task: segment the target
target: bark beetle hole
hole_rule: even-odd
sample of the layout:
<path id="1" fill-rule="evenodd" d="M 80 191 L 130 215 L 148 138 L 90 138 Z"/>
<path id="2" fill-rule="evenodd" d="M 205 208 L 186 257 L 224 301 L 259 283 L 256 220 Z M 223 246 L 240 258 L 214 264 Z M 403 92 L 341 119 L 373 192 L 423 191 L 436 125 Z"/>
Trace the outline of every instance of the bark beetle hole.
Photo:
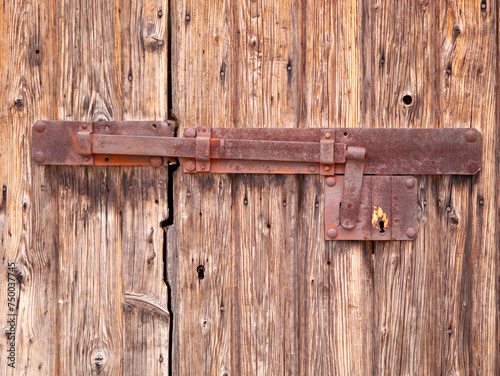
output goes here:
<path id="1" fill-rule="evenodd" d="M 347 136 L 347 132 L 344 132 L 344 136 Z"/>
<path id="2" fill-rule="evenodd" d="M 156 124 L 152 124 L 152 126 L 155 130 L 157 127 L 157 125 Z"/>
<path id="3" fill-rule="evenodd" d="M 408 94 L 406 95 L 404 95 L 402 99 L 404 104 L 408 106 L 412 103 L 412 96 Z"/>
<path id="4" fill-rule="evenodd" d="M 203 265 L 200 265 L 197 267 L 198 279 L 202 280 L 203 278 L 204 280 L 204 274 L 205 270 Z"/>

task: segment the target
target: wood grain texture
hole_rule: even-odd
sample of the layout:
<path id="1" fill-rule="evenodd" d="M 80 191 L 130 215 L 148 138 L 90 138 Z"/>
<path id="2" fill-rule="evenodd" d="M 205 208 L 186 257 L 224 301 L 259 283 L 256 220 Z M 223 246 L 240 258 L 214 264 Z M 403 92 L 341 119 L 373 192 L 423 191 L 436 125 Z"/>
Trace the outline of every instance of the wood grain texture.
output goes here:
<path id="1" fill-rule="evenodd" d="M 0 374 L 18 374 L 20 368 L 24 374 L 168 374 L 169 313 L 167 307 L 167 289 L 163 282 L 163 232 L 160 223 L 168 218 L 167 190 L 169 177 L 165 168 L 99 167 L 42 167 L 32 164 L 30 154 L 31 125 L 38 119 L 86 120 L 167 119 L 167 1 L 121 1 L 114 3 L 85 1 L 31 2 L 12 1 L 2 9 L 2 25 L 9 40 L 2 39 L 2 48 L 8 52 L 2 64 L 2 83 L 8 86 L 2 92 L 2 183 L 6 188 L 5 208 L 2 213 L 3 265 L 10 261 L 17 262 L 20 285 L 16 371 L 7 368 L 3 355 Z M 0 311 L 4 328 L 6 311 L 3 304 Z M 2 295 L 6 292 L 2 270 Z M 7 351 L 2 340 L 2 353 Z"/>
<path id="2" fill-rule="evenodd" d="M 313 127 L 341 126 L 425 128 L 444 127 L 476 127 L 484 133 L 483 171 L 475 177 L 419 177 L 420 236 L 413 242 L 323 242 L 323 182 L 320 177 L 189 176 L 176 172 L 174 225 L 168 231 L 168 277 L 173 291 L 174 333 L 174 371 L 178 374 L 496 374 L 498 370 L 498 250 L 498 129 L 497 2 L 397 2 L 267 1 L 203 2 L 203 6 L 184 0 L 173 1 L 173 104 L 181 129 L 188 126 Z M 198 265 L 205 267 L 204 278 L 199 280 Z"/>

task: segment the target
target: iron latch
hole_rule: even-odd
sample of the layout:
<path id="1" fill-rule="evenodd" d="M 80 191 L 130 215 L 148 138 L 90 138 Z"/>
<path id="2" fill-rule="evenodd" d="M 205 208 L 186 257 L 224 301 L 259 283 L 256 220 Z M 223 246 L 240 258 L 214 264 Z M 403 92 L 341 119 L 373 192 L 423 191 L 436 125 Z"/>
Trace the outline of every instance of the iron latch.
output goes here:
<path id="1" fill-rule="evenodd" d="M 184 173 L 246 173 L 283 174 L 317 174 L 325 176 L 325 239 L 330 240 L 412 240 L 418 233 L 418 204 L 416 178 L 408 175 L 439 174 L 473 175 L 481 169 L 482 137 L 477 130 L 468 128 L 422 129 L 366 128 L 297 129 L 281 128 L 267 129 L 198 127 L 185 129 L 183 137 L 175 137 L 175 126 L 173 122 L 153 121 L 92 122 L 38 121 L 33 128 L 32 154 L 35 162 L 45 165 L 150 165 L 155 167 L 166 166 L 177 158 L 181 158 Z"/>

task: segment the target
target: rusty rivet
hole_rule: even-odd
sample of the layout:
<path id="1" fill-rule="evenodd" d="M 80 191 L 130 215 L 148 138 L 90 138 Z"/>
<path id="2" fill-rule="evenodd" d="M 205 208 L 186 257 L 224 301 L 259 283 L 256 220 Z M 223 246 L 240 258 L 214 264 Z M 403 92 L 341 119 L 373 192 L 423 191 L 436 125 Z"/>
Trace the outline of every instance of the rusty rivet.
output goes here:
<path id="1" fill-rule="evenodd" d="M 330 133 L 326 133 L 325 136 L 325 138 L 330 138 L 331 136 L 331 134 Z"/>
<path id="2" fill-rule="evenodd" d="M 205 165 L 201 165 L 201 170 L 205 170 L 206 168 L 206 166 Z"/>
<path id="3" fill-rule="evenodd" d="M 184 137 L 188 138 L 192 138 L 196 137 L 196 129 L 192 128 L 187 128 L 184 132 Z"/>
<path id="4" fill-rule="evenodd" d="M 477 132 L 471 129 L 465 133 L 465 138 L 468 142 L 472 143 L 476 141 L 477 139 Z"/>
<path id="5" fill-rule="evenodd" d="M 84 157 L 83 160 L 84 162 L 88 162 L 89 160 L 89 158 L 88 157 Z"/>
<path id="6" fill-rule="evenodd" d="M 195 167 L 196 167 L 194 162 L 192 161 L 187 161 L 185 164 L 185 169 L 188 171 L 194 171 Z"/>
<path id="7" fill-rule="evenodd" d="M 326 184 L 330 187 L 331 187 L 335 186 L 336 182 L 336 178 L 334 177 L 328 177 L 326 180 Z"/>
<path id="8" fill-rule="evenodd" d="M 163 161 L 161 157 L 156 156 L 152 156 L 151 158 L 150 156 L 150 162 L 151 166 L 156 167 L 158 167 L 162 165 Z"/>
<path id="9" fill-rule="evenodd" d="M 309 172 L 315 172 L 316 168 L 316 167 L 312 165 L 308 167 Z"/>
<path id="10" fill-rule="evenodd" d="M 42 163 L 44 162 L 46 158 L 44 153 L 40 151 L 39 151 L 35 153 L 33 157 L 34 161 L 41 164 Z"/>
<path id="11" fill-rule="evenodd" d="M 326 171 L 330 171 L 330 166 L 326 165 L 325 167 L 324 165 L 324 170 Z"/>
<path id="12" fill-rule="evenodd" d="M 416 237 L 417 235 L 417 231 L 416 229 L 411 227 L 406 230 L 406 234 L 408 238 L 412 239 Z"/>
<path id="13" fill-rule="evenodd" d="M 415 183 L 415 179 L 411 178 L 407 178 L 405 181 L 405 184 L 407 188 L 411 188 L 413 187 Z"/>
<path id="14" fill-rule="evenodd" d="M 332 239 L 336 237 L 337 237 L 338 233 L 336 229 L 332 227 L 333 228 L 328 229 L 327 233 L 328 237 L 332 238 Z"/>
<path id="15" fill-rule="evenodd" d="M 43 133 L 46 129 L 46 123 L 42 121 L 38 121 L 35 125 L 34 128 L 37 133 Z"/>
<path id="16" fill-rule="evenodd" d="M 82 124 L 82 128 L 85 129 L 87 129 L 87 124 Z"/>
<path id="17" fill-rule="evenodd" d="M 202 129 L 202 132 L 206 132 L 207 130 L 204 126 Z"/>
<path id="18" fill-rule="evenodd" d="M 476 162 L 474 161 L 470 161 L 466 166 L 468 172 L 473 173 L 474 173 L 478 170 L 478 166 Z"/>

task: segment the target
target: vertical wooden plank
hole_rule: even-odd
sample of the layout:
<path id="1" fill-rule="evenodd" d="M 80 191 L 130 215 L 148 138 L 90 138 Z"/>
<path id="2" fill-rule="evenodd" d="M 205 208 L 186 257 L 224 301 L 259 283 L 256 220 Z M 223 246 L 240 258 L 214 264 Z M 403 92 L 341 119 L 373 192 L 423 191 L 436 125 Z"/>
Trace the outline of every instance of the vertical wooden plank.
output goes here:
<path id="1" fill-rule="evenodd" d="M 425 214 L 421 218 L 420 234 L 414 242 L 375 243 L 374 248 L 374 269 L 375 303 L 373 314 L 375 318 L 375 368 L 379 372 L 438 374 L 442 360 L 441 339 L 444 335 L 436 324 L 442 320 L 438 302 L 442 301 L 440 275 L 440 262 L 442 255 L 436 250 L 441 247 L 434 243 L 440 230 L 436 227 L 438 218 L 424 206 L 424 202 L 436 203 L 436 190 L 429 177 L 420 177 L 420 205 Z M 365 121 L 376 127 L 440 127 L 438 81 L 435 77 L 439 74 L 437 34 L 437 5 L 433 3 L 401 3 L 385 1 L 374 7 L 369 2 L 363 3 L 364 15 L 363 20 L 364 30 L 372 30 L 366 36 L 363 48 L 365 58 L 364 85 L 368 90 L 365 114 Z"/>
<path id="2" fill-rule="evenodd" d="M 42 171 L 32 165 L 29 144 L 32 123 L 36 118 L 53 115 L 54 102 L 50 95 L 52 88 L 50 80 L 53 70 L 50 64 L 52 53 L 52 40 L 49 33 L 51 17 L 49 4 L 29 1 L 9 1 L 1 7 L 1 43 L 0 74 L 2 85 L 0 104 L 1 132 L 1 153 L 0 158 L 2 181 L 1 227 L 2 241 L 1 253 L 2 263 L 0 282 L 1 290 L 0 324 L 3 330 L 11 327 L 7 320 L 13 318 L 7 304 L 7 265 L 13 261 L 16 265 L 14 272 L 17 278 L 15 285 L 16 308 L 14 313 L 16 321 L 15 340 L 7 340 L 7 336 L 2 336 L 0 347 L 2 355 L 0 362 L 0 373 L 5 375 L 16 374 L 22 369 L 25 374 L 44 373 L 49 374 L 57 372 L 57 340 L 54 336 L 57 305 L 56 295 L 57 248 L 55 244 L 57 238 L 55 222 L 36 221 L 49 213 L 53 215 L 55 207 L 55 197 L 51 190 L 41 191 L 45 179 L 53 179 L 53 171 Z M 7 362 L 7 351 L 12 349 L 11 342 L 15 342 L 15 360 Z M 36 193 L 44 197 L 43 205 L 36 199 Z M 8 363 L 13 364 L 15 368 L 9 367 Z"/>
<path id="3" fill-rule="evenodd" d="M 58 333 L 60 340 L 58 354 L 61 359 L 60 370 L 61 374 L 113 374 L 122 372 L 123 342 L 122 281 L 122 250 L 120 246 L 120 218 L 118 205 L 120 176 L 115 168 L 71 167 L 58 167 L 57 172 L 57 183 L 59 230 L 58 289 L 59 308 Z M 117 10 L 112 3 L 62 1 L 56 8 L 55 20 L 65 20 L 55 24 L 56 49 L 66 52 L 56 55 L 56 84 L 57 118 L 67 120 L 102 120 L 119 119 L 121 110 L 120 87 L 119 23 Z"/>
<path id="4" fill-rule="evenodd" d="M 237 372 L 231 365 L 233 351 L 230 339 L 233 312 L 232 271 L 233 255 L 231 245 L 231 198 L 232 186 L 230 177 L 226 175 L 188 175 L 179 170 L 174 175 L 174 223 L 167 231 L 167 271 L 171 294 L 173 317 L 172 374 L 209 374 L 228 375 Z M 172 64 L 173 110 L 178 119 L 178 134 L 182 136 L 184 128 L 204 125 L 221 127 L 232 126 L 234 117 L 233 90 L 235 86 L 236 64 L 232 56 L 232 18 L 231 1 L 206 1 L 202 4 L 191 0 L 171 1 L 172 11 L 172 55 L 176 57 Z"/>
<path id="5" fill-rule="evenodd" d="M 240 330 L 235 325 L 232 335 L 236 344 L 234 357 L 238 372 L 257 375 L 272 374 L 296 374 L 298 370 L 298 311 L 297 280 L 298 272 L 296 231 L 298 178 L 291 176 L 252 176 L 244 179 L 236 178 L 233 187 L 233 234 L 235 305 L 234 323 L 243 322 L 246 330 Z M 298 6 L 297 2 L 253 1 L 239 1 L 234 4 L 234 17 L 237 36 L 236 61 L 238 65 L 238 76 L 233 78 L 237 84 L 234 97 L 237 102 L 237 125 L 252 127 L 296 127 L 298 118 L 298 82 L 300 69 L 298 43 L 299 33 L 297 20 Z"/>
<path id="6" fill-rule="evenodd" d="M 375 273 L 377 324 L 377 366 L 379 372 L 390 372 L 436 374 L 481 372 L 485 374 L 492 373 L 495 366 L 493 351 L 496 341 L 497 316 L 493 315 L 495 296 L 495 256 L 486 250 L 495 248 L 498 240 L 491 235 L 495 216 L 496 194 L 485 188 L 496 176 L 490 153 L 496 153 L 495 99 L 495 80 L 497 48 L 495 43 L 496 17 L 492 11 L 496 4 L 449 3 L 406 4 L 383 2 L 376 7 L 367 4 L 365 21 L 373 31 L 370 43 L 365 45 L 365 56 L 370 56 L 372 71 L 364 76 L 372 80 L 370 97 L 374 106 L 369 106 L 366 112 L 376 126 L 435 127 L 474 127 L 482 130 L 486 141 L 483 170 L 478 177 L 420 177 L 420 206 L 422 211 L 420 234 L 413 244 L 379 244 L 375 251 Z M 484 195 L 488 195 L 491 201 L 490 212 L 484 211 Z"/>
<path id="7" fill-rule="evenodd" d="M 291 192 L 297 189 L 297 177 L 278 178 L 253 177 L 249 179 L 232 181 L 227 175 L 188 176 L 179 171 L 176 175 L 174 199 L 177 214 L 169 231 L 169 280 L 171 284 L 174 319 L 174 371 L 183 374 L 256 372 L 261 375 L 271 368 L 282 373 L 296 373 L 298 361 L 297 340 L 297 297 L 289 289 L 296 284 L 295 239 L 290 224 L 295 222 L 296 208 Z M 219 126 L 296 126 L 296 112 L 298 65 L 296 7 L 295 3 L 251 2 L 207 2 L 202 8 L 188 1 L 176 1 L 173 8 L 173 52 L 178 58 L 174 65 L 174 112 L 179 119 L 180 128 L 200 125 Z M 259 206 L 245 221 L 271 216 L 271 230 L 267 230 L 267 221 L 262 232 L 256 233 L 233 219 L 245 212 L 246 201 L 259 197 L 261 189 L 269 190 L 269 196 L 265 196 L 265 205 Z M 254 322 L 252 327 L 242 331 L 241 320 Z M 198 266 L 204 268 L 203 280 L 197 270 Z M 287 188 L 278 191 L 278 182 Z M 262 262 L 254 264 L 253 257 Z M 290 256 L 283 259 L 282 252 Z"/>
<path id="8" fill-rule="evenodd" d="M 372 253 L 370 244 L 365 242 L 324 242 L 324 190 L 322 177 L 303 177 L 300 192 L 299 240 L 300 280 L 300 346 L 301 360 L 300 369 L 302 374 L 328 374 L 373 373 L 373 328 L 373 292 Z M 304 64 L 302 100 L 306 109 L 299 123 L 307 127 L 352 127 L 373 125 L 360 122 L 364 113 L 362 109 L 366 100 L 366 89 L 362 85 L 364 62 L 362 46 L 364 36 L 362 28 L 363 9 L 360 3 L 336 3 L 328 1 L 316 1 L 315 4 L 304 5 L 301 27 L 305 29 L 303 44 Z"/>
<path id="9" fill-rule="evenodd" d="M 163 244 L 164 240 L 161 225 L 168 217 L 168 173 L 166 167 L 137 167 L 135 168 L 123 168 L 117 178 L 121 180 L 120 224 L 121 244 L 123 251 L 123 297 L 124 313 L 123 354 L 124 372 L 131 370 L 138 374 L 167 375 L 169 367 L 169 348 L 170 318 L 167 306 L 168 292 L 163 280 L 164 275 Z M 121 72 L 122 118 L 125 120 L 168 119 L 168 92 L 167 80 L 168 52 L 168 0 L 147 0 L 141 1 L 123 0 L 118 3 L 120 23 L 120 32 Z"/>

